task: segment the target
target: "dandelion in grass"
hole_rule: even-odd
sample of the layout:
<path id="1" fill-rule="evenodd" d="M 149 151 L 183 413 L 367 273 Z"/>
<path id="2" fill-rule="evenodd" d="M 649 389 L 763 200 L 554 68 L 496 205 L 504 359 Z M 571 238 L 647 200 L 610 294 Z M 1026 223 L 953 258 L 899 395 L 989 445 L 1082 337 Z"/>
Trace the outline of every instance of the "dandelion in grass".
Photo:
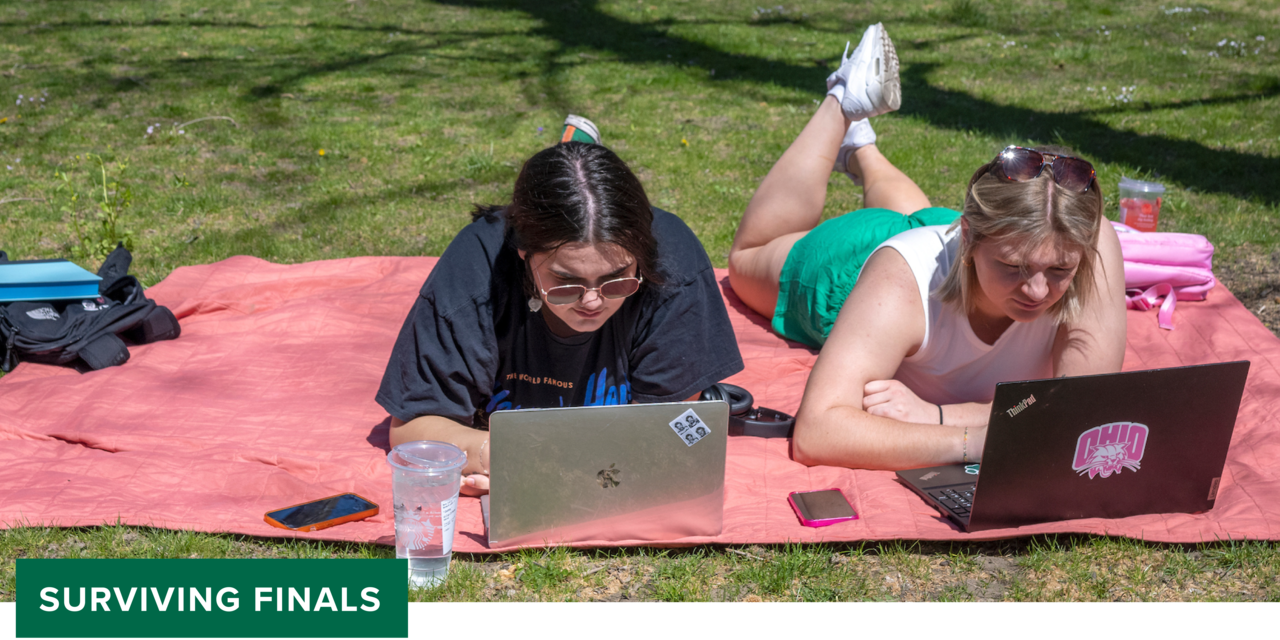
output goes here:
<path id="1" fill-rule="evenodd" d="M 319 156 L 324 156 L 326 153 L 325 149 L 322 148 L 317 150 L 317 152 Z"/>
<path id="2" fill-rule="evenodd" d="M 689 146 L 689 142 L 684 138 L 682 138 L 681 141 L 682 145 L 687 147 Z"/>

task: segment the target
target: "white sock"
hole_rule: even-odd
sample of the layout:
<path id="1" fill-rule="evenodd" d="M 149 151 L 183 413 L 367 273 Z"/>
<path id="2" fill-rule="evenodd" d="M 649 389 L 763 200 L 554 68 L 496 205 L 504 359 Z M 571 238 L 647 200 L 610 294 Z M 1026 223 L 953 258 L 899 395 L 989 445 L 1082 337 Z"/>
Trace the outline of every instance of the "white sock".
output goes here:
<path id="1" fill-rule="evenodd" d="M 834 96 L 838 103 L 842 103 L 846 92 L 845 84 L 841 83 L 842 84 L 837 84 L 828 90 L 827 95 Z"/>
<path id="2" fill-rule="evenodd" d="M 875 143 L 876 139 L 876 135 L 869 122 L 869 119 L 860 119 L 852 122 L 845 134 L 841 144 L 842 147 L 850 147 L 857 148 Z"/>

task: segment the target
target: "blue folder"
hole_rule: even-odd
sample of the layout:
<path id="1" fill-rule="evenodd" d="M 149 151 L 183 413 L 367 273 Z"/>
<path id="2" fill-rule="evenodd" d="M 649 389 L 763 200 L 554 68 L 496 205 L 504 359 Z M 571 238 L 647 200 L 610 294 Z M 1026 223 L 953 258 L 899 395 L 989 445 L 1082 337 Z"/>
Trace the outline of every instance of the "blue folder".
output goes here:
<path id="1" fill-rule="evenodd" d="M 99 283 L 102 278 L 67 260 L 36 260 L 24 261 L 0 262 L 0 302 L 36 301 L 95 298 L 99 296 Z"/>

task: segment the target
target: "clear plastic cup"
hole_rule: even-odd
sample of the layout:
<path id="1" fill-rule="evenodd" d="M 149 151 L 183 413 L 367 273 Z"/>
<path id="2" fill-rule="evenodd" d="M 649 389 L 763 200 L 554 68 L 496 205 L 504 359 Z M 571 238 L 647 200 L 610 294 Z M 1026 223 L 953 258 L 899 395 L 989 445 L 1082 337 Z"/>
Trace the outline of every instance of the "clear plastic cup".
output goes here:
<path id="1" fill-rule="evenodd" d="M 456 513 L 462 470 L 467 461 L 466 453 L 452 444 L 435 441 L 414 441 L 401 444 L 390 451 L 387 459 L 393 470 L 393 501 L 397 559 L 407 559 L 409 583 L 415 587 L 429 587 L 440 583 L 447 577 L 455 531 Z"/>
<path id="2" fill-rule="evenodd" d="M 1161 183 L 1143 181 L 1122 177 L 1119 187 L 1121 218 L 1122 223 L 1139 231 L 1148 232 L 1155 232 L 1165 189 Z"/>

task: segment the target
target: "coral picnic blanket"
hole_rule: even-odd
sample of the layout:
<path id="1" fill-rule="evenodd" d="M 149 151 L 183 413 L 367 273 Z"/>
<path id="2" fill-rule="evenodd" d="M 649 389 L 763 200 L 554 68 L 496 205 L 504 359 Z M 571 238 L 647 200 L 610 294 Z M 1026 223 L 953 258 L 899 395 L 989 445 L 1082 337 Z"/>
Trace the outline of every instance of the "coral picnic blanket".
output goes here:
<path id="1" fill-rule="evenodd" d="M 291 535 L 262 522 L 266 511 L 351 490 L 385 506 L 380 516 L 297 537 L 393 543 L 387 414 L 373 401 L 395 337 L 435 258 L 369 257 L 280 266 L 250 257 L 234 257 L 215 264 L 179 268 L 148 294 L 177 313 L 183 328 L 181 339 L 132 348 L 132 359 L 124 365 L 81 375 L 71 369 L 25 363 L 0 380 L 0 527 L 126 524 L 268 536 Z M 733 437 L 728 445 L 723 535 L 662 541 L 658 545 L 900 539 L 992 539 L 1058 532 L 1104 534 L 1168 542 L 1195 542 L 1231 539 L 1280 539 L 1280 370 L 1280 343 L 1223 287 L 1216 287 L 1205 301 L 1178 305 L 1175 331 L 1159 330 L 1153 313 L 1130 312 L 1125 368 L 1132 370 L 1244 359 L 1253 361 L 1215 509 L 1202 515 L 1173 514 L 1068 521 L 972 534 L 961 533 L 886 472 L 803 466 L 789 459 L 787 440 Z M 794 413 L 816 355 L 769 332 L 766 320 L 745 307 L 733 294 L 722 271 L 720 281 L 747 369 L 729 381 L 753 390 L 758 403 Z M 819 529 L 801 527 L 785 499 L 790 491 L 841 487 L 854 503 L 861 519 Z M 487 552 L 478 499 L 461 498 L 456 551 Z M 583 546 L 643 544 L 625 541 L 577 544 Z"/>

